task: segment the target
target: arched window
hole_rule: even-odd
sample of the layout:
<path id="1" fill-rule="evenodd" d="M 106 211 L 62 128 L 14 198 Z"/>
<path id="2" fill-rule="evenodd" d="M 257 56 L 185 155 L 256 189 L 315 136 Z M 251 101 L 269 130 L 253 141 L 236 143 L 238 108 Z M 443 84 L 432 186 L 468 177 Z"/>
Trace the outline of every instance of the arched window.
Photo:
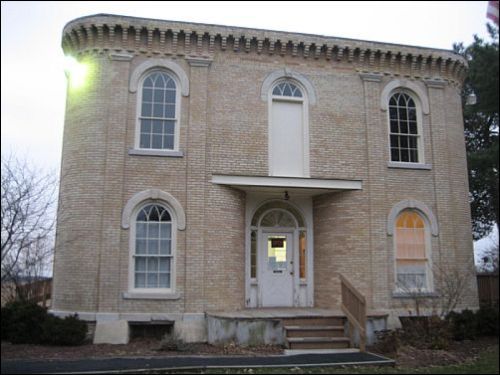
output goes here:
<path id="1" fill-rule="evenodd" d="M 410 209 L 406 209 L 399 214 L 395 222 L 395 243 L 396 265 L 396 281 L 397 289 L 403 292 L 413 292 L 428 291 L 432 289 L 431 285 L 430 262 L 430 249 L 428 249 L 428 237 L 429 235 L 426 221 L 417 210 Z"/>
<path id="2" fill-rule="evenodd" d="M 273 96 L 282 96 L 289 97 L 302 98 L 303 96 L 301 91 L 295 84 L 288 82 L 285 81 L 275 86 L 273 90 Z"/>
<path id="3" fill-rule="evenodd" d="M 148 73 L 142 82 L 140 101 L 139 129 L 138 148 L 143 149 L 168 150 L 174 150 L 178 148 L 178 92 L 176 82 L 172 76 L 164 71 L 158 70 Z"/>
<path id="4" fill-rule="evenodd" d="M 309 171 L 308 114 L 306 97 L 302 87 L 294 81 L 287 78 L 274 83 L 270 92 L 269 110 L 270 114 L 269 143 L 268 147 L 269 155 L 269 167 L 270 175 L 280 176 L 308 177 Z"/>
<path id="5" fill-rule="evenodd" d="M 147 204 L 139 209 L 135 217 L 135 225 L 134 242 L 132 254 L 133 274 L 133 289 L 138 290 L 145 289 L 149 290 L 153 289 L 170 290 L 174 287 L 172 279 L 174 258 L 172 228 L 172 217 L 168 210 L 163 206 L 159 204 Z"/>
<path id="6" fill-rule="evenodd" d="M 389 100 L 390 143 L 391 162 L 423 163 L 423 151 L 422 146 L 421 133 L 418 116 L 417 107 L 414 100 L 409 94 L 404 91 L 398 91 L 391 96 Z"/>
<path id="7" fill-rule="evenodd" d="M 281 209 L 275 209 L 270 211 L 262 218 L 260 222 L 260 226 L 265 227 L 296 227 L 297 225 L 294 219 L 290 213 Z"/>

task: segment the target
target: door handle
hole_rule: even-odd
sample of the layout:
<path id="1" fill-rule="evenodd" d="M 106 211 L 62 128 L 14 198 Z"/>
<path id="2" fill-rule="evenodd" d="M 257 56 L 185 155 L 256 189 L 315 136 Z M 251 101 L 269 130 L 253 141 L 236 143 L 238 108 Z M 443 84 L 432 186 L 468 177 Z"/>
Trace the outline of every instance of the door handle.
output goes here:
<path id="1" fill-rule="evenodd" d="M 292 275 L 293 277 L 294 273 L 293 270 L 292 272 L 291 270 L 290 275 Z"/>

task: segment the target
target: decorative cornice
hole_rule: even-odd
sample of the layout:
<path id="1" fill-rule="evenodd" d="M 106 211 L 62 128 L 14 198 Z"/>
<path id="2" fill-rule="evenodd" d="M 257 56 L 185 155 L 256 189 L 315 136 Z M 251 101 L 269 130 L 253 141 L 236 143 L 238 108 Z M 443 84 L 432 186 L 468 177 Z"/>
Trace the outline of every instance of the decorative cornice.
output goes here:
<path id="1" fill-rule="evenodd" d="M 313 35 L 234 27 L 158 20 L 102 14 L 75 19 L 66 25 L 63 32 L 62 46 L 65 53 L 76 55 L 102 53 L 110 51 L 155 57 L 170 56 L 180 56 L 197 59 L 212 59 L 216 53 L 254 54 L 328 61 L 331 65 L 352 65 L 356 70 L 382 73 L 388 75 L 412 77 L 422 79 L 437 77 L 445 81 L 461 84 L 466 75 L 467 63 L 463 57 L 450 51 L 444 50 Z"/>

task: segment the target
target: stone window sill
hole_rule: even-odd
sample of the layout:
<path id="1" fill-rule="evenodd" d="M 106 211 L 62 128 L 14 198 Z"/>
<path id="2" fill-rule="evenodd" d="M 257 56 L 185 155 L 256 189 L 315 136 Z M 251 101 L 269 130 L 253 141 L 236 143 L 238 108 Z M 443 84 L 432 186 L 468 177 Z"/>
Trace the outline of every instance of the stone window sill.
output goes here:
<path id="1" fill-rule="evenodd" d="M 439 298 L 439 294 L 435 292 L 428 292 L 412 293 L 397 291 L 392 293 L 392 297 L 395 298 L 402 299 L 423 298 Z"/>
<path id="2" fill-rule="evenodd" d="M 395 162 L 389 161 L 387 164 L 388 168 L 405 169 L 427 170 L 432 170 L 432 166 L 431 164 L 417 163 Z"/>
<path id="3" fill-rule="evenodd" d="M 171 293 L 167 294 L 163 293 L 148 293 L 128 292 L 123 292 L 122 294 L 122 298 L 125 299 L 131 299 L 154 300 L 176 300 L 180 299 L 180 294 L 178 293 Z"/>
<path id="4" fill-rule="evenodd" d="M 166 150 L 157 150 L 135 149 L 129 149 L 128 153 L 129 155 L 138 156 L 152 156 L 169 157 L 173 157 L 180 158 L 184 156 L 184 154 L 182 151 Z"/>

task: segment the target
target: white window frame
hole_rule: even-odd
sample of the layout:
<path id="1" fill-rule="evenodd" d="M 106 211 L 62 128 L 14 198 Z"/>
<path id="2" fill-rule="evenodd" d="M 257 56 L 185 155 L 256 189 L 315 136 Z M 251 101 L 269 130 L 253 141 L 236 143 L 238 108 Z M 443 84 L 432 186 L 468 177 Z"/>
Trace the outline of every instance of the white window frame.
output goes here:
<path id="1" fill-rule="evenodd" d="M 176 268 L 177 258 L 176 254 L 177 234 L 177 225 L 175 212 L 170 205 L 162 201 L 154 200 L 142 201 L 132 212 L 130 223 L 129 250 L 129 278 L 128 289 L 130 293 L 141 295 L 150 295 L 154 294 L 165 295 L 175 295 L 176 291 Z M 137 216 L 141 209 L 149 205 L 157 205 L 162 207 L 167 210 L 171 218 L 171 261 L 170 265 L 171 269 L 170 276 L 170 288 L 135 288 L 135 259 L 136 253 L 135 249 L 136 241 L 136 226 Z"/>
<path id="2" fill-rule="evenodd" d="M 272 125 L 273 111 L 272 106 L 274 101 L 289 102 L 302 103 L 302 129 L 303 137 L 302 141 L 303 165 L 303 175 L 300 177 L 310 177 L 310 157 L 309 134 L 309 101 L 307 88 L 300 82 L 292 78 L 286 77 L 281 77 L 269 85 L 268 97 L 268 157 L 269 175 L 274 176 L 273 155 Z M 274 88 L 284 82 L 288 82 L 298 87 L 302 94 L 302 97 L 294 97 L 273 95 Z"/>
<path id="3" fill-rule="evenodd" d="M 388 158 L 390 167 L 407 167 L 411 168 L 415 166 L 425 166 L 425 159 L 423 129 L 423 120 L 421 102 L 417 95 L 410 90 L 403 88 L 397 88 L 388 95 L 387 102 L 387 118 L 388 140 Z M 407 95 L 412 98 L 415 104 L 417 128 L 417 134 L 415 137 L 417 141 L 418 162 L 393 161 L 391 151 L 391 135 L 401 136 L 401 133 L 391 133 L 390 114 L 389 103 L 392 97 L 398 93 L 402 93 Z M 423 170 L 428 168 L 419 168 Z"/>
<path id="4" fill-rule="evenodd" d="M 423 121 L 425 116 L 429 115 L 430 111 L 429 100 L 427 90 L 422 87 L 421 83 L 412 81 L 404 78 L 399 79 L 391 79 L 381 91 L 380 100 L 380 109 L 385 112 L 388 112 L 388 107 L 390 99 L 395 92 L 399 91 L 403 91 L 410 94 L 414 100 L 417 107 L 417 126 L 422 127 L 417 130 L 421 136 L 421 140 L 420 144 L 422 148 L 419 152 L 419 163 L 403 162 L 391 162 L 390 143 L 390 117 L 387 113 L 387 127 L 388 131 L 387 142 L 387 166 L 390 168 L 395 168 L 427 170 L 432 170 L 432 165 L 425 162 L 425 145 Z"/>
<path id="5" fill-rule="evenodd" d="M 135 141 L 134 146 L 135 150 L 156 153 L 174 153 L 179 151 L 180 133 L 181 103 L 181 82 L 176 74 L 172 71 L 162 67 L 157 67 L 146 71 L 140 78 L 138 85 L 137 93 L 136 116 Z M 173 120 L 175 121 L 174 130 L 174 145 L 173 149 L 169 149 L 163 148 L 159 149 L 151 148 L 140 148 L 140 135 L 142 111 L 142 98 L 144 81 L 152 74 L 156 72 L 160 72 L 169 76 L 174 82 L 176 86 L 175 109 L 175 117 Z"/>
<path id="6" fill-rule="evenodd" d="M 394 283 L 394 290 L 396 295 L 408 295 L 416 292 L 425 293 L 434 293 L 434 279 L 432 271 L 432 255 L 431 232 L 431 223 L 425 214 L 419 210 L 411 207 L 407 207 L 398 212 L 393 223 L 393 255 Z M 398 277 L 397 234 L 397 227 L 396 227 L 399 216 L 406 211 L 416 212 L 424 222 L 425 234 L 425 257 L 426 262 L 425 267 L 427 288 L 419 290 L 418 289 L 412 290 L 398 287 Z"/>

